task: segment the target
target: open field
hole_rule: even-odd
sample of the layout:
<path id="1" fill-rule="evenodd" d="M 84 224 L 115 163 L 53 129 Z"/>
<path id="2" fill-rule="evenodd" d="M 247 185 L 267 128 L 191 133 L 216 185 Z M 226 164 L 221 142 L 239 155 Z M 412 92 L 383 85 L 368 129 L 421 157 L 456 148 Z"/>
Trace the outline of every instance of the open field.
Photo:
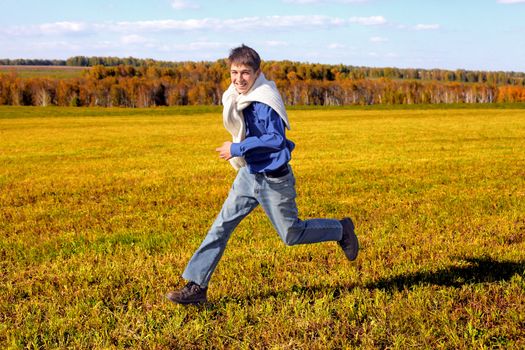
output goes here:
<path id="1" fill-rule="evenodd" d="M 298 204 L 301 217 L 354 217 L 362 249 L 356 263 L 348 263 L 335 243 L 285 247 L 259 208 L 238 227 L 211 283 L 209 293 L 210 303 L 201 307 L 183 307 L 169 303 L 162 296 L 183 281 L 178 277 L 218 212 L 235 174 L 230 165 L 219 160 L 213 149 L 227 139 L 218 108 L 145 109 L 141 110 L 0 107 L 0 348 L 69 348 L 198 349 L 209 348 L 328 349 L 332 348 L 395 349 L 442 349 L 525 348 L 525 109 L 438 109 L 434 110 L 290 109 L 291 130 L 287 135 L 297 144 L 292 163 L 297 180 Z"/>
<path id="2" fill-rule="evenodd" d="M 70 78 L 80 77 L 84 71 L 90 68 L 86 67 L 58 66 L 25 66 L 21 65 L 17 66 L 4 66 L 0 65 L 0 73 L 16 73 L 19 77 L 26 78 L 35 78 L 40 77 L 61 79 Z"/>

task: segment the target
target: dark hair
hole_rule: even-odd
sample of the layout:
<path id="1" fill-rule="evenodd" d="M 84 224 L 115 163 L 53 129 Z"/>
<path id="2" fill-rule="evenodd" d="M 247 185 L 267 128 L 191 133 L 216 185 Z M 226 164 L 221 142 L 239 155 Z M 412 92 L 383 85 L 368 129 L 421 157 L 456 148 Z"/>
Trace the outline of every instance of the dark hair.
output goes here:
<path id="1" fill-rule="evenodd" d="M 243 44 L 240 46 L 232 49 L 228 58 L 230 64 L 240 64 L 248 66 L 252 68 L 256 71 L 260 69 L 261 60 L 259 54 L 253 49 Z"/>

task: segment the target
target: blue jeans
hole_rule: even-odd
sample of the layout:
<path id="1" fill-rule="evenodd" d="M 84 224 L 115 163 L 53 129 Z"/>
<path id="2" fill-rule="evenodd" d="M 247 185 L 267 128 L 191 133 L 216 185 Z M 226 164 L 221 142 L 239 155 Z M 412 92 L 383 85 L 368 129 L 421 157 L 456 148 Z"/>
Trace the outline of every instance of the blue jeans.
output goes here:
<path id="1" fill-rule="evenodd" d="M 250 174 L 246 167 L 241 167 L 220 212 L 202 243 L 190 260 L 182 276 L 187 280 L 192 281 L 206 288 L 217 265 L 225 250 L 228 241 L 233 231 L 241 221 L 245 217 L 260 204 L 283 241 L 287 245 L 314 243 L 326 241 L 339 241 L 342 237 L 342 224 L 337 220 L 323 219 L 299 220 L 296 202 L 295 179 L 292 171 L 280 178 L 271 178 L 261 174 Z"/>

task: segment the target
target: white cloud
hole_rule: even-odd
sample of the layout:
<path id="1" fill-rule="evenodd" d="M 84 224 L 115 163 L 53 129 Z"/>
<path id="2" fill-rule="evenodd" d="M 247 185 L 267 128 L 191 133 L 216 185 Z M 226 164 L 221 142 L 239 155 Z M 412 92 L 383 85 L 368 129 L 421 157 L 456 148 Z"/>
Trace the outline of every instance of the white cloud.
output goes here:
<path id="1" fill-rule="evenodd" d="M 327 46 L 328 49 L 340 49 L 345 48 L 345 45 L 338 43 L 332 43 Z"/>
<path id="2" fill-rule="evenodd" d="M 388 40 L 387 38 L 376 36 L 370 38 L 370 42 L 377 43 L 387 42 Z"/>
<path id="3" fill-rule="evenodd" d="M 440 28 L 440 25 L 438 24 L 417 24 L 417 25 L 413 27 L 413 29 L 418 30 L 436 30 Z"/>
<path id="4" fill-rule="evenodd" d="M 193 9 L 197 9 L 201 7 L 199 5 L 183 0 L 172 0 L 171 5 L 174 9 L 178 10 Z"/>
<path id="5" fill-rule="evenodd" d="M 73 51 L 82 49 L 82 45 L 69 43 L 70 42 L 60 41 L 41 41 L 43 42 L 38 42 L 32 43 L 32 45 L 35 49 L 40 50 L 71 50 Z"/>
<path id="6" fill-rule="evenodd" d="M 82 33 L 91 34 L 105 34 L 113 32 L 131 35 L 138 35 L 149 32 L 192 31 L 242 31 L 256 29 L 270 30 L 289 29 L 309 30 L 316 27 L 329 29 L 352 24 L 357 24 L 366 26 L 383 24 L 387 22 L 383 16 L 355 17 L 348 19 L 318 15 L 297 15 L 293 16 L 259 16 L 230 19 L 209 18 L 178 20 L 154 20 L 87 23 L 81 22 L 63 22 L 45 23 L 40 25 L 24 26 L 14 26 L 0 29 L 1 32 L 11 36 L 58 35 L 66 35 Z M 138 38 L 130 36 L 127 40 L 133 41 Z"/>
<path id="7" fill-rule="evenodd" d="M 40 25 L 20 26 L 16 26 L 8 27 L 2 30 L 5 34 L 10 35 L 16 36 L 23 35 L 33 35 L 56 34 L 79 33 L 84 32 L 89 30 L 89 25 L 85 23 L 81 22 L 72 22 L 62 21 L 64 22 L 45 23 Z"/>
<path id="8" fill-rule="evenodd" d="M 367 26 L 374 25 L 386 24 L 386 19 L 382 16 L 370 16 L 368 17 L 352 17 L 348 20 L 352 23 L 356 23 Z"/>
<path id="9" fill-rule="evenodd" d="M 257 28 L 279 29 L 286 28 L 309 28 L 313 26 L 318 27 L 327 27 L 342 26 L 348 22 L 343 19 L 334 17 L 309 15 L 311 16 L 277 16 L 255 17 L 247 17 L 236 19 L 224 19 L 210 18 L 198 19 L 176 20 L 162 20 L 136 21 L 132 22 L 128 21 L 118 22 L 98 25 L 101 30 L 122 32 L 135 31 L 156 31 L 181 31 L 204 30 L 228 30 L 239 31 Z"/>
<path id="10" fill-rule="evenodd" d="M 195 41 L 186 43 L 172 44 L 161 43 L 146 39 L 141 42 L 141 37 L 137 38 L 136 43 L 135 40 L 131 34 L 130 36 L 122 37 L 120 49 L 130 48 L 134 44 L 142 44 L 142 46 L 151 50 L 156 50 L 162 52 L 190 52 L 203 51 L 207 52 L 218 51 L 223 53 L 236 45 L 236 43 L 206 41 Z"/>
<path id="11" fill-rule="evenodd" d="M 302 5 L 307 4 L 314 4 L 333 3 L 343 4 L 362 3 L 367 2 L 370 0 L 284 0 L 285 3 L 289 3 Z"/>
<path id="12" fill-rule="evenodd" d="M 203 19 L 199 20 L 195 19 L 191 19 L 187 20 L 160 20 L 138 21 L 131 22 L 127 21 L 104 24 L 99 25 L 106 30 L 126 32 L 129 31 L 153 31 L 176 30 L 183 30 L 181 31 L 204 29 L 214 27 L 216 21 L 207 19 Z"/>
<path id="13" fill-rule="evenodd" d="M 58 50 L 61 51 L 73 53 L 78 52 L 82 52 L 88 50 L 111 50 L 117 47 L 122 47 L 111 41 L 105 41 L 103 40 L 95 42 L 87 43 L 76 43 L 68 41 L 60 40 L 56 40 L 52 41 L 40 41 L 28 43 L 25 44 L 32 46 L 30 47 L 39 51 L 46 50 L 53 52 Z"/>
<path id="14" fill-rule="evenodd" d="M 282 41 L 266 41 L 265 44 L 271 47 L 280 47 L 287 46 L 290 45 L 286 42 Z"/>
<path id="15" fill-rule="evenodd" d="M 56 22 L 54 23 L 50 23 L 39 25 L 38 28 L 41 32 L 46 34 L 63 33 L 76 33 L 80 32 L 85 31 L 87 27 L 85 23 L 81 22 Z"/>
<path id="16" fill-rule="evenodd" d="M 525 3 L 525 0 L 499 0 L 496 2 L 503 4 L 512 4 L 521 3 Z"/>
<path id="17" fill-rule="evenodd" d="M 142 36 L 134 34 L 131 35 L 126 35 L 121 37 L 121 42 L 124 44 L 143 44 L 147 42 L 149 40 Z"/>
<path id="18" fill-rule="evenodd" d="M 231 43 L 218 42 L 202 41 L 197 41 L 199 42 L 194 42 L 183 44 L 178 44 L 173 46 L 173 48 L 177 50 L 192 51 L 196 51 L 206 49 L 206 50 L 213 49 L 220 49 L 233 47 Z"/>
<path id="19" fill-rule="evenodd" d="M 204 30 L 215 30 L 227 28 L 243 28 L 250 25 L 251 22 L 255 20 L 255 18 L 244 18 L 232 20 L 224 20 L 204 18 L 204 19 L 172 20 L 160 20 L 138 21 L 131 22 L 127 21 L 112 23 L 108 24 L 106 29 L 112 31 L 118 31 L 125 32 L 134 30 L 143 32 L 146 31 L 181 31 Z"/>
<path id="20" fill-rule="evenodd" d="M 185 46 L 192 50 L 211 49 L 215 49 L 224 47 L 228 47 L 228 49 L 231 45 L 219 42 L 194 42 L 187 45 Z"/>
<path id="21" fill-rule="evenodd" d="M 285 3 L 301 4 L 315 4 L 323 2 L 322 0 L 284 0 Z"/>
<path id="22" fill-rule="evenodd" d="M 319 26 L 324 27 L 339 26 L 344 24 L 345 20 L 335 17 L 321 16 L 317 16 L 277 16 L 261 17 L 253 18 L 257 21 L 256 27 L 263 26 L 271 28 L 298 27 L 302 27 Z"/>

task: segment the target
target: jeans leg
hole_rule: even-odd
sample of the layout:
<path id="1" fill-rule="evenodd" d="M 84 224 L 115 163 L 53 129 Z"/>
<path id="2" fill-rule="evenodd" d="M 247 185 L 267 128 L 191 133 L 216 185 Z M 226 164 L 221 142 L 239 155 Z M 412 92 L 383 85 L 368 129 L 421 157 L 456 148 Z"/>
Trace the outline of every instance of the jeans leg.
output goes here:
<path id="1" fill-rule="evenodd" d="M 250 192 L 250 188 L 253 188 L 253 181 L 245 168 L 241 168 L 227 198 L 224 203 L 220 212 L 207 234 L 201 245 L 194 254 L 190 260 L 182 276 L 187 280 L 192 281 L 204 287 L 207 286 L 216 267 L 225 250 L 228 241 L 233 231 L 241 221 L 245 217 L 259 204 Z"/>
<path id="2" fill-rule="evenodd" d="M 268 178 L 262 175 L 258 177 L 258 181 L 261 181 L 261 189 L 258 199 L 261 205 L 285 244 L 290 245 L 314 243 L 326 241 L 339 241 L 342 237 L 342 226 L 339 220 L 331 219 L 316 219 L 302 220 L 298 218 L 298 213 L 296 202 L 295 179 L 292 171 L 287 175 L 280 178 Z"/>

